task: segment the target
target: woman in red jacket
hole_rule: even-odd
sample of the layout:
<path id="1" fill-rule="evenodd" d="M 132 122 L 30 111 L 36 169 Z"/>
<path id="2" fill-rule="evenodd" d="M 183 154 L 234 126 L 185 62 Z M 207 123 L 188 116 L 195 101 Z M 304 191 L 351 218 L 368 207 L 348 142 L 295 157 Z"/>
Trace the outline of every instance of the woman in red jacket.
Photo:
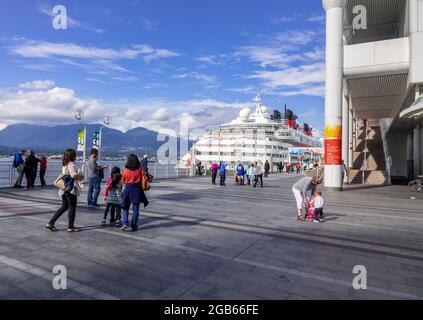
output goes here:
<path id="1" fill-rule="evenodd" d="M 134 232 L 138 230 L 138 225 L 140 205 L 142 203 L 144 204 L 144 208 L 148 206 L 149 202 L 142 188 L 142 181 L 144 174 L 144 172 L 141 166 L 139 159 L 136 155 L 130 155 L 127 160 L 126 166 L 121 180 L 124 187 L 122 195 L 123 225 L 121 229 L 122 231 L 126 231 L 129 227 L 129 211 L 131 204 L 133 207 L 133 212 L 132 219 L 130 227 Z"/>

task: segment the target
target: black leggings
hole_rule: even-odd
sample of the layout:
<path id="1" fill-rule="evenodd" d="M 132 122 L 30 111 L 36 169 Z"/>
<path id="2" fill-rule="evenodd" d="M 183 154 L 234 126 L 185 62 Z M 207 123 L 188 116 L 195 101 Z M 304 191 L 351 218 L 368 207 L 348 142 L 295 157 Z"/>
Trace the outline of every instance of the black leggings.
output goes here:
<path id="1" fill-rule="evenodd" d="M 28 169 L 26 170 L 25 171 L 25 175 L 27 182 L 27 188 L 34 188 L 35 186 L 35 181 L 37 172 L 36 170 Z"/>
<path id="2" fill-rule="evenodd" d="M 58 209 L 49 223 L 52 226 L 54 226 L 57 220 L 67 211 L 69 211 L 68 214 L 68 219 L 69 229 L 70 229 L 74 228 L 74 224 L 76 213 L 77 200 L 77 196 L 72 194 L 69 192 L 65 192 L 62 196 L 62 204 L 61 208 Z"/>
<path id="3" fill-rule="evenodd" d="M 121 220 L 121 205 L 119 204 L 114 204 L 108 203 L 105 210 L 104 215 L 104 220 L 107 220 L 107 218 L 110 208 L 111 210 L 111 218 L 110 222 L 114 224 L 117 220 Z M 116 212 L 116 216 L 115 214 Z"/>
<path id="4" fill-rule="evenodd" d="M 262 186 L 263 188 L 263 174 L 259 175 L 256 175 L 254 181 L 254 187 L 256 187 L 260 179 L 261 188 Z"/>

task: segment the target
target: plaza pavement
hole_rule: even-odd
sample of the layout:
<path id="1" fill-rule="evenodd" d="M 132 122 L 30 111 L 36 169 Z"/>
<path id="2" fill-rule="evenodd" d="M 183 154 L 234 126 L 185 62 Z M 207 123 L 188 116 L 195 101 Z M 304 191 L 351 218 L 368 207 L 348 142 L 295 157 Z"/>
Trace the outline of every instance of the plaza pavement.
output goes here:
<path id="1" fill-rule="evenodd" d="M 59 205 L 56 189 L 28 191 L 7 189 L 0 190 L 0 299 L 273 299 L 423 299 L 423 195 L 410 195 L 406 187 L 353 187 L 344 192 L 324 191 L 327 223 L 317 224 L 296 221 L 295 204 L 291 189 L 298 176 L 278 175 L 265 179 L 265 188 L 238 187 L 229 179 L 227 187 L 212 186 L 209 177 L 177 180 L 164 180 L 156 182 L 148 195 L 151 205 L 142 213 L 139 232 L 121 232 L 118 228 L 100 226 L 104 208 L 89 211 L 84 204 L 86 195 L 81 196 L 75 223 L 84 230 L 78 234 L 66 234 L 67 217 L 63 216 L 58 225 L 60 232 L 50 233 L 43 228 Z M 67 267 L 68 289 L 59 291 L 53 289 L 52 280 L 55 275 L 51 271 L 56 264 Z M 358 265 L 366 266 L 368 274 L 367 290 L 353 290 L 353 268 Z"/>

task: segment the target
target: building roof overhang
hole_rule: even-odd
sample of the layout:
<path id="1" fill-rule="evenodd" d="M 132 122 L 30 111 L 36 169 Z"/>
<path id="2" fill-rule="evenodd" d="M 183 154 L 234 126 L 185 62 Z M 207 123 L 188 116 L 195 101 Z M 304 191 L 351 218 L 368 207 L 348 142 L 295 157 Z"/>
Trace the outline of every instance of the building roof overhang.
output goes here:
<path id="1" fill-rule="evenodd" d="M 423 95 L 422 93 L 410 107 L 404 110 L 400 113 L 400 118 L 409 119 L 415 119 L 422 118 L 423 116 Z"/>

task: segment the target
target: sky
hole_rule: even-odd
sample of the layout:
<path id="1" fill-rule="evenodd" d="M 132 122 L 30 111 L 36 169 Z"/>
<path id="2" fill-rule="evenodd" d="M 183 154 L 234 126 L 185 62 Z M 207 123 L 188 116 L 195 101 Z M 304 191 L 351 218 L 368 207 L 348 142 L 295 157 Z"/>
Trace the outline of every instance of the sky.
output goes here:
<path id="1" fill-rule="evenodd" d="M 0 5 L 0 129 L 16 123 L 51 125 L 75 123 L 73 112 L 80 110 L 84 111 L 84 121 L 91 123 L 100 122 L 106 115 L 112 118 L 112 127 L 124 131 L 139 127 L 160 131 L 171 129 L 177 131 L 181 120 L 186 122 L 191 130 L 211 128 L 235 119 L 242 108 L 254 108 L 253 99 L 257 93 L 261 94 L 263 104 L 271 110 L 276 109 L 283 110 L 285 103 L 299 116 L 301 123 L 306 122 L 318 130 L 324 126 L 324 59 L 325 19 L 321 1 L 300 0 L 294 1 L 270 0 L 89 0 L 52 0 L 1 0 Z M 57 5 L 64 5 L 67 11 L 67 30 L 53 29 L 53 8 Z"/>

